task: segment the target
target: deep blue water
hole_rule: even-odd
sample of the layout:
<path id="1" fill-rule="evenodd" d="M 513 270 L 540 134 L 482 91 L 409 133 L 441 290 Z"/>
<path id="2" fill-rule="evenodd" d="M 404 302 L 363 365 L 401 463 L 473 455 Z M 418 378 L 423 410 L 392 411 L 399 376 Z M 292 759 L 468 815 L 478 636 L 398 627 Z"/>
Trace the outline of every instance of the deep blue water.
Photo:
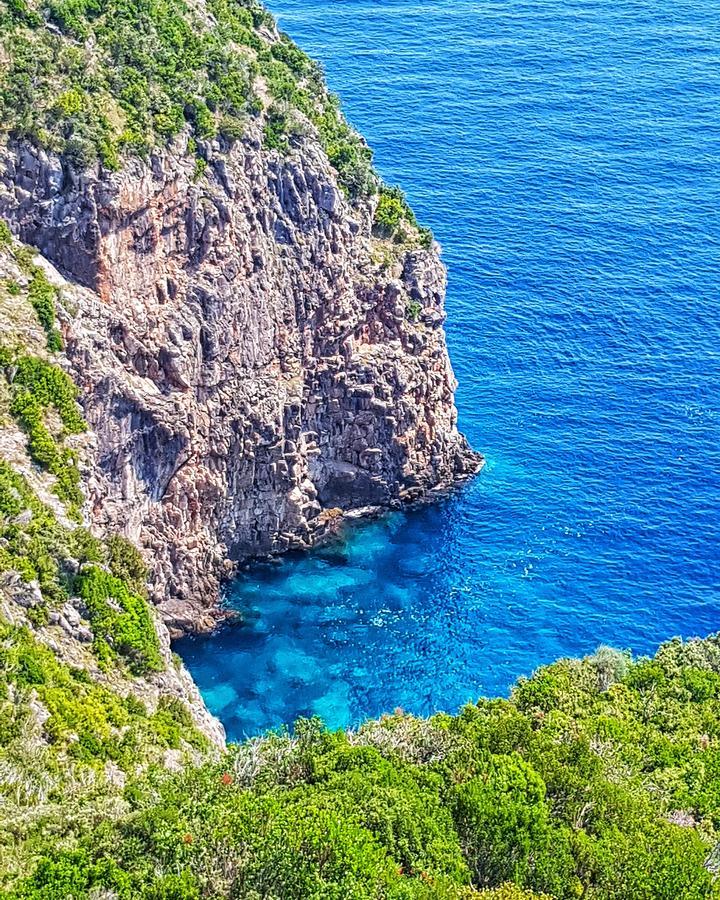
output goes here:
<path id="1" fill-rule="evenodd" d="M 314 712 L 339 727 L 399 706 L 419 714 L 456 709 L 471 696 L 506 693 L 515 678 L 558 656 L 590 653 L 601 641 L 647 653 L 671 635 L 706 634 L 720 627 L 720 0 L 513 0 L 486 2 L 383 0 L 276 0 L 271 4 L 285 30 L 326 66 L 329 82 L 376 151 L 376 164 L 386 180 L 403 185 L 419 217 L 439 238 L 450 273 L 448 339 L 457 377 L 461 427 L 488 459 L 484 475 L 444 505 L 362 526 L 341 548 L 256 569 L 235 583 L 228 599 L 248 613 L 248 624 L 178 646 L 211 707 L 236 739 Z"/>

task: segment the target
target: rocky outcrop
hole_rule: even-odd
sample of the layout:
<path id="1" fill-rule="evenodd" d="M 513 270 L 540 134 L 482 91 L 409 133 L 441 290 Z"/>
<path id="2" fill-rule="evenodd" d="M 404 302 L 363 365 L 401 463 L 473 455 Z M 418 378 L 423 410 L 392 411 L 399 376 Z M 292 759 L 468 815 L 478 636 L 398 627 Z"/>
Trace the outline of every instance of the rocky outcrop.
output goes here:
<path id="1" fill-rule="evenodd" d="M 481 462 L 457 429 L 453 378 L 443 333 L 445 274 L 436 249 L 397 246 L 371 237 L 373 202 L 348 203 L 319 144 L 307 137 L 287 158 L 262 149 L 258 132 L 229 147 L 213 141 L 198 148 L 207 166 L 198 166 L 183 142 L 113 174 L 93 172 L 80 176 L 64 170 L 58 160 L 26 145 L 6 148 L 0 164 L 0 211 L 23 241 L 33 244 L 69 278 L 85 287 L 63 311 L 63 331 L 87 418 L 96 439 L 87 476 L 90 518 L 98 529 L 119 529 L 144 548 L 153 572 L 153 593 L 172 632 L 211 627 L 221 578 L 240 559 L 312 546 L 344 511 L 415 501 L 477 471 Z"/>
<path id="2" fill-rule="evenodd" d="M 132 695 L 152 714 L 161 706 L 178 700 L 189 712 L 195 726 L 217 751 L 226 745 L 223 725 L 209 713 L 192 678 L 171 649 L 169 632 L 157 613 L 151 610 L 152 624 L 157 635 L 160 665 L 137 675 L 119 661 L 112 665 L 102 664 L 95 651 L 95 634 L 87 602 L 77 595 L 73 576 L 79 573 L 82 563 L 74 556 L 80 545 L 71 545 L 68 539 L 77 527 L 66 505 L 55 492 L 56 478 L 31 457 L 27 435 L 11 412 L 13 367 L 0 370 L 0 463 L 4 477 L 9 469 L 26 484 L 36 501 L 47 511 L 57 527 L 45 543 L 29 528 L 38 511 L 28 506 L 9 520 L 6 506 L 0 514 L 0 632 L 8 625 L 27 629 L 35 641 L 52 650 L 59 663 L 73 670 L 82 670 L 120 699 Z M 28 248 L 0 245 L 0 343 L 5 349 L 17 347 L 36 360 L 44 359 L 61 369 L 69 365 L 61 354 L 47 354 L 47 337 L 28 298 L 29 277 L 15 258 Z M 83 463 L 88 487 L 97 477 L 96 436 L 88 432 L 63 438 L 62 445 L 71 447 Z M 67 308 L 83 309 L 90 293 L 65 281 L 39 254 L 31 262 L 62 290 Z M 40 561 L 49 579 L 42 584 L 29 576 L 27 566 L 19 568 L 12 561 L 24 546 L 31 562 Z M 38 711 L 40 744 L 53 743 L 48 730 L 42 727 L 51 715 L 36 700 L 30 705 Z M 48 420 L 55 438 L 62 432 L 59 419 L 54 423 L 51 415 Z M 1 496 L 7 501 L 7 480 L 2 478 Z M 185 746 L 190 758 L 198 758 L 196 748 Z M 0 675 L 6 679 L 0 687 L 0 696 L 7 681 L 8 665 Z M 7 635 L 4 631 L 4 651 L 8 650 Z"/>
<path id="3" fill-rule="evenodd" d="M 215 749 L 225 749 L 225 732 L 223 726 L 208 710 L 193 679 L 180 660 L 172 655 L 169 632 L 162 622 L 155 621 L 163 667 L 161 671 L 139 677 L 132 677 L 123 669 L 114 667 L 104 670 L 99 667 L 91 651 L 92 632 L 87 622 L 87 611 L 79 598 L 73 596 L 61 607 L 50 612 L 47 624 L 32 624 L 32 634 L 43 644 L 51 649 L 60 661 L 76 669 L 81 669 L 89 673 L 94 680 L 122 698 L 131 695 L 143 703 L 150 712 L 154 713 L 162 701 L 179 700 L 187 708 L 197 729 L 206 736 Z M 27 585 L 16 573 L 4 572 L 0 574 L 0 622 L 29 628 L 28 609 L 43 600 L 36 583 Z"/>

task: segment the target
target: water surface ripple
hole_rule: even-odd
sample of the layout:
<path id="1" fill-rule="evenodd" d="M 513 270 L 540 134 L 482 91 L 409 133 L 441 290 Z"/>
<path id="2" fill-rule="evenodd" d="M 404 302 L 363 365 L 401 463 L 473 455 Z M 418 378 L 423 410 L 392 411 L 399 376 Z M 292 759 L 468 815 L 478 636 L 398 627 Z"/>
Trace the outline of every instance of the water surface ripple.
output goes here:
<path id="1" fill-rule="evenodd" d="M 402 183 L 420 219 L 434 229 L 450 271 L 448 339 L 457 377 L 461 427 L 489 460 L 485 473 L 457 497 L 437 507 L 364 525 L 340 548 L 257 568 L 234 582 L 228 600 L 247 612 L 248 624 L 178 646 L 211 707 L 236 739 L 312 713 L 339 727 L 399 706 L 420 714 L 457 707 L 476 694 L 503 694 L 516 677 L 562 654 L 586 654 L 602 641 L 646 653 L 668 636 L 707 633 L 720 627 L 720 8 L 718 0 L 500 0 L 493 2 L 382 0 L 274 0 L 282 27 L 326 66 L 329 82 L 342 97 L 349 117 L 369 139 L 385 180 Z"/>

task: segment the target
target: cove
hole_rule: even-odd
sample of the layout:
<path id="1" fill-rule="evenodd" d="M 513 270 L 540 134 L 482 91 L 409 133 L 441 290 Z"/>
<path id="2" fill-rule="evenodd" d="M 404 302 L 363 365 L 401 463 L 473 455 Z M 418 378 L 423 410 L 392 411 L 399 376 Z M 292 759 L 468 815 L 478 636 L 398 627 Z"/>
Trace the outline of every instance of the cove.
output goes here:
<path id="1" fill-rule="evenodd" d="M 355 526 L 332 548 L 255 567 L 228 587 L 227 602 L 244 612 L 245 624 L 176 644 L 209 705 L 236 740 L 314 713 L 336 728 L 400 707 L 419 714 L 456 708 L 478 694 L 504 695 L 515 678 L 559 656 L 585 654 L 604 642 L 645 654 L 673 635 L 705 634 L 720 628 L 720 128 L 720 20 L 714 0 L 685 3 L 673 0 L 453 2 L 277 0 L 271 7 L 285 30 L 326 67 L 329 84 L 340 93 L 348 116 L 375 149 L 377 167 L 388 182 L 402 184 L 421 222 L 433 228 L 449 269 L 447 338 L 457 377 L 461 428 L 488 460 L 482 476 L 441 504 Z"/>

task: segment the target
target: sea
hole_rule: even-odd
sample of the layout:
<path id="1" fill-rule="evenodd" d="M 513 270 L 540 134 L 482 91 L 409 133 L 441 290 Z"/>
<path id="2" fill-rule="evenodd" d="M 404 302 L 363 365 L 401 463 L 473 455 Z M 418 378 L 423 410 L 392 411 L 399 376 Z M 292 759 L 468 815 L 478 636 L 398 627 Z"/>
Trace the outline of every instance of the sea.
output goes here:
<path id="1" fill-rule="evenodd" d="M 456 375 L 460 427 L 487 461 L 482 475 L 440 504 L 359 524 L 332 548 L 252 567 L 229 586 L 225 602 L 242 612 L 242 623 L 176 645 L 211 708 L 235 741 L 317 715 L 333 730 L 400 708 L 419 715 L 456 710 L 480 696 L 507 696 L 516 679 L 559 657 L 590 654 L 601 644 L 651 655 L 662 641 L 720 631 L 720 0 L 424 0 L 271 0 L 281 27 L 325 67 L 329 86 L 340 95 L 348 119 L 367 137 L 384 180 L 402 186 L 421 223 L 433 228 L 449 272 L 447 338 Z"/>

